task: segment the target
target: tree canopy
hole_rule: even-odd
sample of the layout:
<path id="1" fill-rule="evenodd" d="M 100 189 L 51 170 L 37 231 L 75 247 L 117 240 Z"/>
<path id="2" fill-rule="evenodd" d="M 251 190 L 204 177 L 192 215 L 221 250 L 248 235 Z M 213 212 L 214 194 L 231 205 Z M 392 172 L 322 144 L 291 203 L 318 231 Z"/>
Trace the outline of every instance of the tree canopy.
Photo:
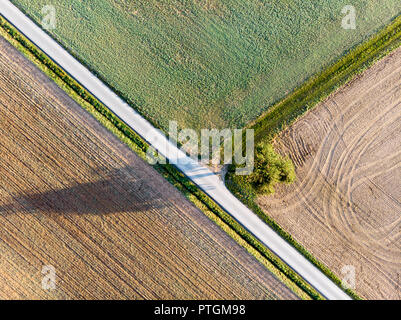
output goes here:
<path id="1" fill-rule="evenodd" d="M 261 143 L 256 146 L 255 153 L 254 172 L 248 177 L 249 181 L 253 186 L 257 193 L 267 194 L 271 194 L 275 192 L 275 188 L 276 183 L 284 183 L 288 184 L 293 182 L 295 179 L 295 169 L 293 163 L 288 157 L 284 157 L 276 153 L 272 145 L 268 143 Z"/>

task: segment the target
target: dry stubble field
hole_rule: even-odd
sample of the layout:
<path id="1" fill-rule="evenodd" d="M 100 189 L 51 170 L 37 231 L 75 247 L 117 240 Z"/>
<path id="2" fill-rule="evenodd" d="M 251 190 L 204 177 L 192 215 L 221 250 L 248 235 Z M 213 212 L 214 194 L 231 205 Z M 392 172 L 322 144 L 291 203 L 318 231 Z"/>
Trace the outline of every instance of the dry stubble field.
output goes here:
<path id="1" fill-rule="evenodd" d="M 355 267 L 356 275 L 356 290 L 362 297 L 372 299 L 401 299 L 401 113 L 401 49 L 398 49 L 303 117 L 291 127 L 283 132 L 275 141 L 277 149 L 291 157 L 296 165 L 297 181 L 292 185 L 278 188 L 275 196 L 259 197 L 258 203 L 265 211 L 334 272 L 341 277 L 343 265 L 351 265 Z"/>
<path id="2" fill-rule="evenodd" d="M 99 298 L 229 298 L 257 299 L 282 298 L 293 299 L 298 298 L 258 262 L 188 201 L 156 172 L 86 113 L 62 91 L 4 40 L 0 38 L 0 295 L 0 299 L 21 298 Z M 42 266 L 51 264 L 57 269 L 57 289 L 49 292 L 41 289 Z"/>

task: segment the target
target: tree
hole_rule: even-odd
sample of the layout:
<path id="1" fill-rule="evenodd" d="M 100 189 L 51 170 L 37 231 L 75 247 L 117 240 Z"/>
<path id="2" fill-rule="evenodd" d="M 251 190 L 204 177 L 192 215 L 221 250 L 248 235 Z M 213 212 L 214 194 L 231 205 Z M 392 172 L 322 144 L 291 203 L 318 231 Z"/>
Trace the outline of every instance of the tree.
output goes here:
<path id="1" fill-rule="evenodd" d="M 283 157 L 276 153 L 272 145 L 268 143 L 259 143 L 255 149 L 255 155 L 254 170 L 248 179 L 255 189 L 257 193 L 267 194 L 271 194 L 275 192 L 274 186 L 279 182 L 289 184 L 295 180 L 295 169 L 291 160 L 287 157 Z"/>

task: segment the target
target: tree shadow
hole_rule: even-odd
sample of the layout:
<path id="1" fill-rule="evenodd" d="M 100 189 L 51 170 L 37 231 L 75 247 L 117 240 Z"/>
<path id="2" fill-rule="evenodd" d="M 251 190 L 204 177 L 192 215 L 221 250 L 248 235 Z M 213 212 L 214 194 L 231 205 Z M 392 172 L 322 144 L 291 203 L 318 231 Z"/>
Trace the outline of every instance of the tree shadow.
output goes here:
<path id="1" fill-rule="evenodd" d="M 105 177 L 93 182 L 81 183 L 70 187 L 43 192 L 27 192 L 12 197 L 13 200 L 0 207 L 0 214 L 9 214 L 17 211 L 30 212 L 44 212 L 64 214 L 109 214 L 119 212 L 134 212 L 147 211 L 151 209 L 159 209 L 165 207 L 165 196 L 161 197 L 160 190 L 154 190 L 149 184 L 147 179 L 138 179 L 133 167 L 123 167 L 109 172 Z M 102 169 L 96 169 L 97 173 Z"/>

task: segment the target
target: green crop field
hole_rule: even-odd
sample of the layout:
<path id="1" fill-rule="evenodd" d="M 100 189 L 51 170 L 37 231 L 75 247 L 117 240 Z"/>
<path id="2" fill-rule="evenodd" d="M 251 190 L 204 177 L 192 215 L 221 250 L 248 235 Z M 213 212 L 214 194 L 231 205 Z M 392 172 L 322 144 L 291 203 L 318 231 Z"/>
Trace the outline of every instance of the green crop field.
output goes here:
<path id="1" fill-rule="evenodd" d="M 204 128 L 242 127 L 259 116 L 275 102 L 282 98 L 306 79 L 332 63 L 352 47 L 362 42 L 377 30 L 390 22 L 401 10 L 401 2 L 397 0 L 382 0 L 379 5 L 376 1 L 360 0 L 352 1 L 357 13 L 357 30 L 346 30 L 341 27 L 342 9 L 350 1 L 338 0 L 305 1 L 301 0 L 266 1 L 254 0 L 193 0 L 189 1 L 169 0 L 160 1 L 100 0 L 93 1 L 71 0 L 12 0 L 40 24 L 42 17 L 41 8 L 50 4 L 56 7 L 57 28 L 50 33 L 70 50 L 123 96 L 148 119 L 165 130 L 169 120 L 176 120 L 181 127 Z"/>

